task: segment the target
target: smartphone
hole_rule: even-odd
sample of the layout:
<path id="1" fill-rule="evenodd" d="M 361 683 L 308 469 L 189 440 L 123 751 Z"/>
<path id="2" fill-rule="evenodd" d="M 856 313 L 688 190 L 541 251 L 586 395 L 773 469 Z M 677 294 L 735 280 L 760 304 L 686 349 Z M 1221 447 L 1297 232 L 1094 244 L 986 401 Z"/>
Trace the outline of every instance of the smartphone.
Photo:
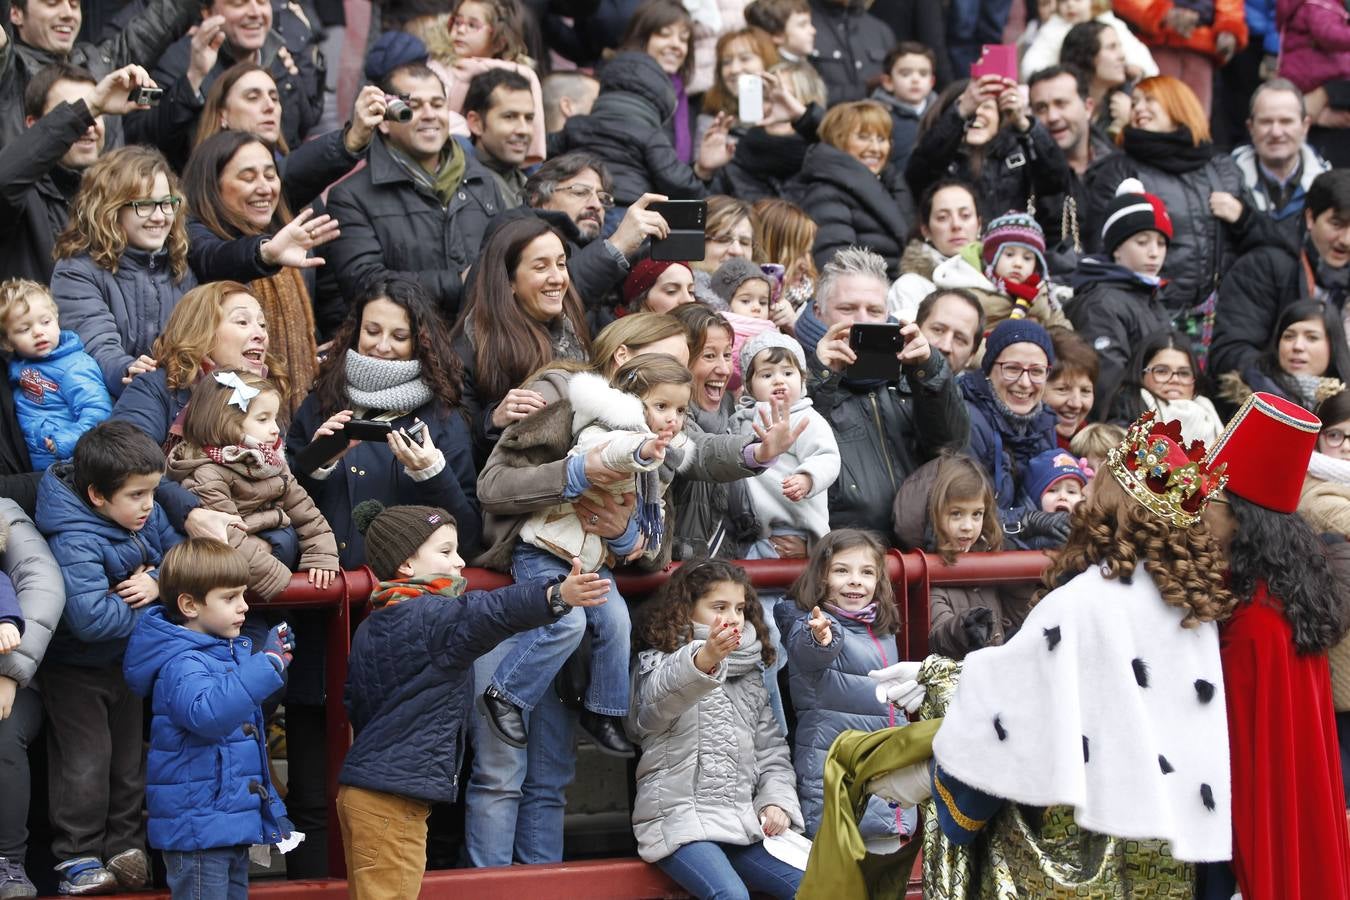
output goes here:
<path id="1" fill-rule="evenodd" d="M 152 106 L 157 106 L 162 98 L 163 90 L 159 88 L 153 87 L 138 86 L 132 88 L 128 96 L 129 102 L 140 105 Z"/>
<path id="2" fill-rule="evenodd" d="M 900 366 L 897 355 L 902 349 L 905 343 L 900 324 L 883 323 L 867 324 L 858 323 L 852 325 L 849 332 L 849 345 L 858 359 L 845 371 L 848 378 L 856 380 L 893 380 L 898 377 Z"/>
<path id="3" fill-rule="evenodd" d="M 422 434 L 426 429 L 426 422 L 418 420 L 412 425 L 405 429 L 399 431 L 408 439 L 416 443 L 420 443 Z"/>
<path id="4" fill-rule="evenodd" d="M 740 74 L 738 78 L 737 86 L 738 106 L 738 117 L 741 122 L 751 125 L 756 125 L 764 119 L 763 86 L 763 79 L 758 74 Z"/>
<path id="5" fill-rule="evenodd" d="M 985 75 L 995 75 L 1016 82 L 1018 78 L 1017 51 L 1015 45 L 999 44 L 993 45 L 987 44 L 982 47 L 981 57 L 970 68 L 970 79 L 974 81 Z"/>
<path id="6" fill-rule="evenodd" d="M 651 258 L 658 260 L 683 262 L 701 260 L 705 258 L 705 232 L 707 212 L 707 203 L 701 200 L 674 200 L 654 202 L 648 208 L 662 215 L 671 230 L 667 238 L 651 241 Z"/>
<path id="7" fill-rule="evenodd" d="M 346 423 L 341 432 L 347 440 L 366 441 L 385 441 L 393 429 L 392 423 L 386 420 L 374 420 L 352 419 Z"/>
<path id="8" fill-rule="evenodd" d="M 342 452 L 349 440 L 366 441 L 385 441 L 392 430 L 392 425 L 387 421 L 365 420 L 353 419 L 335 433 L 318 438 L 297 453 L 295 459 L 295 468 L 308 475 L 327 464 L 333 458 Z"/>

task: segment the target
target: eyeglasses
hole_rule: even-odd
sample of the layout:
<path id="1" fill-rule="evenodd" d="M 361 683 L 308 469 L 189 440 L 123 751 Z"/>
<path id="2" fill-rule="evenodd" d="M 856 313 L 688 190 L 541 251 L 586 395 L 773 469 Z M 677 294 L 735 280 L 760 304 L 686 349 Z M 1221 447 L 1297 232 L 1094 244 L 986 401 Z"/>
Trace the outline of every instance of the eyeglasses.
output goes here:
<path id="1" fill-rule="evenodd" d="M 556 187 L 556 191 L 565 193 L 578 200 L 583 201 L 594 195 L 602 207 L 608 209 L 613 207 L 615 202 L 612 194 L 581 184 Z"/>
<path id="2" fill-rule="evenodd" d="M 1157 365 L 1144 369 L 1144 375 L 1151 375 L 1157 382 L 1164 383 L 1174 380 L 1181 384 L 1190 384 L 1195 382 L 1195 372 L 1188 368 L 1176 369 L 1163 365 Z"/>
<path id="3" fill-rule="evenodd" d="M 734 244 L 739 246 L 747 251 L 753 250 L 754 244 L 753 238 L 738 238 L 732 235 L 717 235 L 713 236 L 709 236 L 708 240 L 716 244 L 724 246 L 729 246 Z"/>
<path id="4" fill-rule="evenodd" d="M 451 32 L 459 30 L 463 30 L 473 34 L 480 32 L 488 27 L 486 23 L 470 18 L 458 16 L 453 16 L 449 22 L 449 29 Z"/>
<path id="5" fill-rule="evenodd" d="M 1325 441 L 1326 445 L 1333 448 L 1339 447 L 1345 442 L 1348 433 L 1335 429 L 1322 430 L 1320 437 Z"/>
<path id="6" fill-rule="evenodd" d="M 130 201 L 123 205 L 132 208 L 136 216 L 140 218 L 148 218 L 156 208 L 165 216 L 173 216 L 182 203 L 182 198 L 177 196 L 169 196 L 158 199 L 139 199 Z"/>
<path id="7" fill-rule="evenodd" d="M 998 369 L 1002 380 L 1010 385 L 1017 382 L 1024 374 L 1028 376 L 1032 384 L 1042 384 L 1048 379 L 1049 367 L 1042 365 L 1024 366 L 1020 363 L 1010 362 L 994 363 Z"/>

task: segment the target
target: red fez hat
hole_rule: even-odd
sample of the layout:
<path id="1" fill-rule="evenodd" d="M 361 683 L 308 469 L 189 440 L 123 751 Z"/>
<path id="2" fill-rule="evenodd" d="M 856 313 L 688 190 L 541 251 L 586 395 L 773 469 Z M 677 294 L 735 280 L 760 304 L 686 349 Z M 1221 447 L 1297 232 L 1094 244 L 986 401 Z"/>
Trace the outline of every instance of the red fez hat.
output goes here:
<path id="1" fill-rule="evenodd" d="M 1257 392 L 1247 399 L 1212 447 L 1206 460 L 1210 465 L 1226 464 L 1227 491 L 1247 501 L 1277 512 L 1293 513 L 1297 508 L 1309 461 L 1321 427 L 1321 421 L 1314 415 L 1296 404 L 1269 393 Z"/>

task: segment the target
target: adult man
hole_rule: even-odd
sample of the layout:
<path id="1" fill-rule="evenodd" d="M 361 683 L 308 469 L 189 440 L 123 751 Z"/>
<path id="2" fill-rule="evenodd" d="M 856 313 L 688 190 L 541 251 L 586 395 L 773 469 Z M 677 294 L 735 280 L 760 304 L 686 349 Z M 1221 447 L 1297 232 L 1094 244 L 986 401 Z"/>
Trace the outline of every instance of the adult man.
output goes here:
<path id="1" fill-rule="evenodd" d="M 1064 219 L 1066 202 L 1073 200 L 1072 213 L 1081 219 L 1086 213 L 1089 171 L 1096 163 L 1116 152 L 1115 146 L 1091 126 L 1096 105 L 1089 95 L 1090 78 L 1079 70 L 1063 66 L 1053 66 L 1034 73 L 1028 81 L 1031 113 L 1040 121 L 1063 152 L 1070 169 L 1069 188 L 1065 193 L 1041 199 L 1040 204 L 1046 223 L 1061 223 Z M 1055 253 L 1052 246 L 1047 254 L 1049 263 L 1055 273 L 1070 273 L 1076 264 L 1076 253 Z"/>
<path id="2" fill-rule="evenodd" d="M 951 371 L 958 374 L 964 371 L 974 353 L 978 351 L 985 329 L 985 313 L 977 297 L 967 289 L 936 289 L 921 301 L 916 314 L 915 323 L 931 346 L 943 354 Z"/>
<path id="3" fill-rule="evenodd" d="M 169 44 L 186 31 L 199 10 L 199 0 L 152 0 L 117 33 L 97 44 L 76 41 L 84 18 L 80 0 L 14 0 L 0 32 L 0 63 L 7 52 L 14 55 L 13 64 L 0 66 L 0 146 L 6 145 L 25 129 L 24 92 L 29 81 L 45 66 L 59 62 L 88 70 L 96 81 L 129 64 L 147 64 L 159 58 Z M 105 144 L 111 148 L 122 144 L 120 120 L 115 118 L 105 121 Z"/>
<path id="4" fill-rule="evenodd" d="M 529 82 L 520 74 L 509 69 L 493 67 L 473 77 L 466 90 L 463 111 L 470 131 L 478 161 L 490 171 L 508 208 L 518 207 L 524 200 L 524 188 L 527 177 L 523 170 L 534 132 L 535 109 Z"/>
<path id="5" fill-rule="evenodd" d="M 859 381 L 848 378 L 844 370 L 857 359 L 848 342 L 849 328 L 855 323 L 882 323 L 887 317 L 886 293 L 889 286 L 884 259 L 866 248 L 849 247 L 839 251 L 820 273 L 814 312 L 827 329 L 817 345 L 809 377 L 815 408 L 828 419 L 835 431 L 842 460 L 841 476 L 830 489 L 831 528 L 854 527 L 890 534 L 892 502 L 901 483 L 916 467 L 947 449 L 961 449 L 969 438 L 969 417 L 945 357 L 933 349 L 917 324 L 903 325 L 901 333 L 906 343 L 897 356 L 896 378 L 878 381 Z"/>
<path id="6" fill-rule="evenodd" d="M 544 78 L 541 85 L 546 131 L 552 133 L 561 130 L 569 118 L 589 114 L 599 91 L 599 81 L 590 75 L 575 70 L 553 73 Z"/>
<path id="7" fill-rule="evenodd" d="M 1242 174 L 1245 189 L 1244 199 L 1257 210 L 1279 223 L 1292 241 L 1298 242 L 1306 193 L 1315 178 L 1330 167 L 1306 141 L 1311 121 L 1306 111 L 1303 95 L 1293 83 L 1283 78 L 1275 78 L 1261 84 L 1251 96 L 1247 126 L 1253 143 L 1236 148 L 1232 154 Z"/>
<path id="8" fill-rule="evenodd" d="M 96 81 L 89 71 L 59 62 L 43 69 L 26 85 L 25 106 L 27 129 L 0 151 L 0 280 L 21 277 L 45 283 L 51 278 L 54 241 L 69 219 L 69 204 L 78 191 L 83 171 L 97 160 L 107 142 L 104 114 L 118 115 L 137 108 L 127 100 L 132 87 L 154 84 L 140 66 L 126 66 Z"/>
<path id="9" fill-rule="evenodd" d="M 1276 242 L 1262 245 L 1241 256 L 1221 281 L 1210 360 L 1210 372 L 1219 374 L 1240 369 L 1254 362 L 1267 348 L 1281 310 L 1302 299 L 1318 299 L 1343 312 L 1350 287 L 1350 169 L 1334 169 L 1317 176 L 1307 190 L 1302 218 L 1306 233 L 1297 250 Z"/>
<path id="10" fill-rule="evenodd" d="M 407 123 L 383 122 L 368 152 L 369 165 L 331 190 L 328 210 L 343 228 L 327 255 L 345 298 L 354 298 L 367 278 L 400 272 L 419 281 L 452 322 L 459 310 L 463 275 L 475 260 L 489 221 L 503 209 L 501 194 L 490 173 L 449 136 L 449 113 L 443 81 L 424 64 L 414 63 L 394 68 L 381 86 L 387 94 L 403 96 L 414 114 Z"/>

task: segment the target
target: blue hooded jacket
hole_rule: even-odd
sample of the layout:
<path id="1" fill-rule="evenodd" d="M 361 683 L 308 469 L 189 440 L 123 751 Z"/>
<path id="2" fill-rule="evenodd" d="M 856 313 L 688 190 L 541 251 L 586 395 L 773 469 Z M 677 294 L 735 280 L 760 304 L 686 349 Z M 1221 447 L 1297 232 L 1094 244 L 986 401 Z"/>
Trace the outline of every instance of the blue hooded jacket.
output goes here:
<path id="1" fill-rule="evenodd" d="M 123 669 L 128 684 L 137 694 L 153 698 L 146 785 L 149 844 L 159 850 L 188 851 L 277 842 L 292 830 L 270 778 L 261 702 L 283 685 L 282 677 L 264 654 L 252 655 L 249 638 L 224 639 L 194 631 L 167 621 L 162 607 L 155 605 L 139 621 L 128 645 Z"/>
<path id="2" fill-rule="evenodd" d="M 40 472 L 56 461 L 72 459 L 76 442 L 86 431 L 111 416 L 112 402 L 97 363 L 85 352 L 83 344 L 75 332 L 62 330 L 57 348 L 41 359 L 13 358 L 9 366 L 9 376 L 14 389 L 16 413 L 34 469 Z M 45 438 L 51 438 L 55 445 L 55 452 L 47 449 Z"/>
<path id="3" fill-rule="evenodd" d="M 46 654 L 48 660 L 68 665 L 99 667 L 118 662 L 143 609 L 131 609 L 113 589 L 142 565 L 152 566 L 154 577 L 165 552 L 183 539 L 171 526 L 163 510 L 156 503 L 144 528 L 135 533 L 102 516 L 78 496 L 73 486 L 73 465 L 64 462 L 50 468 L 39 483 L 36 522 L 62 572 L 66 596 L 64 613 Z"/>

